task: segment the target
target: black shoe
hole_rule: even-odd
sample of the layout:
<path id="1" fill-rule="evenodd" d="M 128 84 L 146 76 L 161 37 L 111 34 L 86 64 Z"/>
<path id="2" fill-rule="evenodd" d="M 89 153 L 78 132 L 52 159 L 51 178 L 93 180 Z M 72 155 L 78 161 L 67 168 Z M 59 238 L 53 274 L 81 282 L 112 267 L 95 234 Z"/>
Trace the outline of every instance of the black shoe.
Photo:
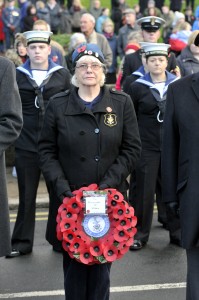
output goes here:
<path id="1" fill-rule="evenodd" d="M 135 251 L 133 250 L 138 250 L 142 249 L 145 244 L 146 246 L 146 243 L 141 241 L 142 240 L 134 240 L 134 242 L 132 246 L 130 246 L 130 250 Z"/>
<path id="2" fill-rule="evenodd" d="M 11 253 L 6 256 L 6 258 L 11 258 L 18 257 L 19 256 L 23 254 L 19 252 L 21 251 L 14 249 L 12 249 Z"/>

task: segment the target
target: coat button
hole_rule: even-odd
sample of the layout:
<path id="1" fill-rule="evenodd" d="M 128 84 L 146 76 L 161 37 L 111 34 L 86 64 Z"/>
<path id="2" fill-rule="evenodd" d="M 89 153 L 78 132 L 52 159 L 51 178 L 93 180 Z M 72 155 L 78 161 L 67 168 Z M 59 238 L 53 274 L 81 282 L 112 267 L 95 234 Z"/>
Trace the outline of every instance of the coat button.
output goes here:
<path id="1" fill-rule="evenodd" d="M 97 128 L 93 131 L 97 134 L 98 134 L 100 130 L 98 129 L 100 128 Z"/>
<path id="2" fill-rule="evenodd" d="M 95 160 L 97 163 L 100 159 L 100 157 L 99 156 L 95 156 Z"/>
<path id="3" fill-rule="evenodd" d="M 85 133 L 85 131 L 80 131 L 79 133 L 80 135 L 84 135 Z"/>

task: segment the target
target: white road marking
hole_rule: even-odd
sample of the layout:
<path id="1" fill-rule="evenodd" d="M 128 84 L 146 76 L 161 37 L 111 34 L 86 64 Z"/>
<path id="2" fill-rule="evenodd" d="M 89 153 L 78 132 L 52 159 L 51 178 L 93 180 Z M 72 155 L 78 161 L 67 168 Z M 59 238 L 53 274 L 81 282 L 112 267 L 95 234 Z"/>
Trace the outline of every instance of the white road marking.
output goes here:
<path id="1" fill-rule="evenodd" d="M 174 289 L 183 288 L 187 287 L 185 282 L 180 282 L 182 283 L 171 283 L 159 284 L 141 285 L 131 286 L 115 287 L 111 287 L 110 291 L 112 292 L 110 293 L 132 292 L 141 291 L 153 290 L 168 289 Z M 0 294 L 0 299 L 10 299 L 19 298 L 38 297 L 57 296 L 63 296 L 64 294 L 64 290 L 54 290 L 50 291 L 40 291 L 24 292 L 18 293 L 4 294 Z"/>

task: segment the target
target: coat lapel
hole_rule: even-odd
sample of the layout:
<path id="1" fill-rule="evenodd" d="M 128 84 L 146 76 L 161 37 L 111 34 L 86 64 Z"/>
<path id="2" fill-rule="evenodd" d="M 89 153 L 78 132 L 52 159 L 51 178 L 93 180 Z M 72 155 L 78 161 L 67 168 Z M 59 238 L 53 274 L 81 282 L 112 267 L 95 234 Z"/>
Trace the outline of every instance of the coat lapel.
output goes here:
<path id="1" fill-rule="evenodd" d="M 199 102 L 199 73 L 197 73 L 193 75 L 192 82 L 192 87 L 195 94 Z"/>

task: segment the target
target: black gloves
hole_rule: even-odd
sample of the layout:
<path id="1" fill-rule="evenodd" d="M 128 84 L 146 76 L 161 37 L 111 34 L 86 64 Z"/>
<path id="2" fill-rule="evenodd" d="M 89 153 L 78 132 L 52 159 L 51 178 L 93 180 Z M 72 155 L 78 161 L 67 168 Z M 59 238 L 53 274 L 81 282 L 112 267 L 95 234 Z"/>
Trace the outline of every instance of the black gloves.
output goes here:
<path id="1" fill-rule="evenodd" d="M 109 185 L 107 184 L 102 184 L 100 185 L 99 186 L 99 190 L 103 190 L 109 188 Z"/>
<path id="2" fill-rule="evenodd" d="M 70 197 L 68 198 L 74 197 L 74 194 L 69 190 L 67 191 L 66 191 L 62 194 L 59 196 L 59 198 L 62 202 L 65 197 Z"/>
<path id="3" fill-rule="evenodd" d="M 173 217 L 171 216 L 179 218 L 179 203 L 177 202 L 170 202 L 166 203 L 166 208 L 168 216 Z"/>

